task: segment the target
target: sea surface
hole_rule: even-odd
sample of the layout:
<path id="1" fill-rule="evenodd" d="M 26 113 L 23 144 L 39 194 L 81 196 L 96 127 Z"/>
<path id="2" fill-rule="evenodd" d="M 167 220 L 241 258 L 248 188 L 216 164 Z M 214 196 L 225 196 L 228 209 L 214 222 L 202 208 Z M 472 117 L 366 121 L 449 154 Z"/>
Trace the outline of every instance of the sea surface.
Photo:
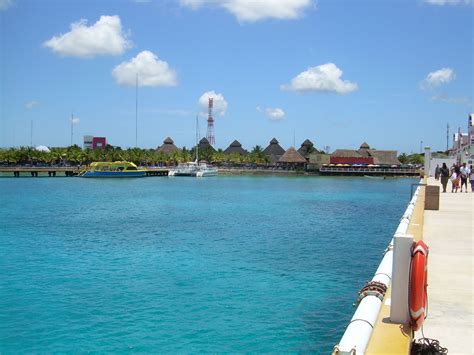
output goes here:
<path id="1" fill-rule="evenodd" d="M 298 352 L 329 353 L 340 338 L 352 315 L 357 292 L 373 275 L 409 201 L 411 179 L 389 179 L 305 177 L 241 177 L 225 176 L 201 179 L 160 177 L 136 179 L 29 178 L 0 178 L 0 353 L 77 352 Z"/>

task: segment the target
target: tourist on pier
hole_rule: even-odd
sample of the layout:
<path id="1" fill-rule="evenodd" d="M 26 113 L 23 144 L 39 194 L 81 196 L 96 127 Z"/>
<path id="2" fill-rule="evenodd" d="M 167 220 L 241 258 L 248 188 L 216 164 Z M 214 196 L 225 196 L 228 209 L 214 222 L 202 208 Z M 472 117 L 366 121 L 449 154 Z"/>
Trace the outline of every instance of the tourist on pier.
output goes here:
<path id="1" fill-rule="evenodd" d="M 461 193 L 463 190 L 463 186 L 465 187 L 465 191 L 467 194 L 467 181 L 470 174 L 470 169 L 467 167 L 465 162 L 464 162 L 461 167 L 460 170 L 460 174 L 461 182 L 460 188 Z"/>
<path id="2" fill-rule="evenodd" d="M 474 166 L 470 165 L 470 172 L 469 177 L 471 188 L 471 192 L 474 192 L 474 174 L 473 167 Z"/>
<path id="3" fill-rule="evenodd" d="M 438 163 L 435 169 L 435 180 L 439 180 L 440 174 L 440 168 Z"/>
<path id="4" fill-rule="evenodd" d="M 442 167 L 440 170 L 441 183 L 443 188 L 443 192 L 446 192 L 447 185 L 450 174 L 450 172 L 448 168 L 447 167 L 446 163 L 443 163 Z"/>
<path id="5" fill-rule="evenodd" d="M 457 192 L 458 188 L 459 188 L 461 175 L 459 166 L 455 165 L 454 167 L 454 171 L 452 173 L 450 178 L 452 183 L 452 192 L 458 193 Z"/>

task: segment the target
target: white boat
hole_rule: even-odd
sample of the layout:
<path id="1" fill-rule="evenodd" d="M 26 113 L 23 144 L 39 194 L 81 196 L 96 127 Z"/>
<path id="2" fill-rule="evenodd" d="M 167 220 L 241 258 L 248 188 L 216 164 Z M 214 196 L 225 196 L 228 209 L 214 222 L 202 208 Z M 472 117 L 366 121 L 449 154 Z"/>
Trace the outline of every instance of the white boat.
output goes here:
<path id="1" fill-rule="evenodd" d="M 203 162 L 199 162 L 198 154 L 198 150 L 199 144 L 198 139 L 197 126 L 198 122 L 196 116 L 196 160 L 193 162 L 181 163 L 176 167 L 169 170 L 168 176 L 182 176 L 201 177 L 218 176 L 218 169 L 208 164 Z"/>
<path id="2" fill-rule="evenodd" d="M 180 164 L 176 167 L 170 170 L 169 171 L 168 176 L 182 176 L 201 177 L 218 176 L 218 169 L 205 163 L 190 162 Z"/>

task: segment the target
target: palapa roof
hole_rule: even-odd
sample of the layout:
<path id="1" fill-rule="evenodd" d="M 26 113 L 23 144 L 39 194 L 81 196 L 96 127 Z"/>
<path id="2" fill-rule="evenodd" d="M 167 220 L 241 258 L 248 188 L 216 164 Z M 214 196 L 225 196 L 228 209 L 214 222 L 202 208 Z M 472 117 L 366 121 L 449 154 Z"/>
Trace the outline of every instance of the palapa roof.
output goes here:
<path id="1" fill-rule="evenodd" d="M 281 163 L 294 163 L 292 164 L 299 163 L 306 163 L 306 159 L 299 153 L 297 151 L 294 147 L 290 147 L 280 158 L 278 162 Z"/>
<path id="2" fill-rule="evenodd" d="M 401 164 L 397 157 L 397 151 L 393 150 L 378 150 L 372 149 L 362 148 L 358 150 L 339 149 L 333 152 L 331 156 L 335 157 L 354 158 L 365 158 L 372 157 L 374 160 L 374 164 L 381 165 L 399 165 Z"/>
<path id="3" fill-rule="evenodd" d="M 331 155 L 331 156 L 340 157 L 358 157 L 356 158 L 364 157 L 358 152 L 360 151 L 345 149 L 336 149 Z"/>
<path id="4" fill-rule="evenodd" d="M 284 154 L 286 152 L 285 151 L 279 144 L 278 140 L 275 138 L 273 138 L 270 142 L 270 144 L 264 149 L 263 153 L 269 157 L 270 159 L 271 157 L 271 155 L 273 155 L 278 158 Z"/>
<path id="5" fill-rule="evenodd" d="M 304 157 L 307 159 L 309 159 L 309 154 L 315 151 L 314 146 L 312 142 L 308 139 L 307 139 L 300 145 L 302 146 L 298 149 L 298 153 L 299 153 Z"/>
<path id="6" fill-rule="evenodd" d="M 378 150 L 371 150 L 369 151 L 370 155 L 374 158 L 374 164 L 381 165 L 399 165 L 401 164 L 397 157 L 397 151 L 393 150 L 384 150 L 386 151 Z"/>
<path id="7" fill-rule="evenodd" d="M 163 141 L 163 145 L 159 147 L 156 151 L 158 152 L 162 152 L 166 154 L 169 154 L 180 149 L 174 145 L 174 141 L 169 137 L 168 137 Z"/>
<path id="8" fill-rule="evenodd" d="M 224 153 L 227 154 L 237 153 L 242 155 L 246 155 L 247 153 L 248 152 L 244 149 L 242 147 L 241 143 L 236 140 L 234 140 L 229 146 L 228 148 L 224 150 Z"/>
<path id="9" fill-rule="evenodd" d="M 203 137 L 199 142 L 199 150 L 204 150 L 211 149 L 212 151 L 216 151 L 215 150 L 210 144 L 207 138 L 205 137 Z"/>

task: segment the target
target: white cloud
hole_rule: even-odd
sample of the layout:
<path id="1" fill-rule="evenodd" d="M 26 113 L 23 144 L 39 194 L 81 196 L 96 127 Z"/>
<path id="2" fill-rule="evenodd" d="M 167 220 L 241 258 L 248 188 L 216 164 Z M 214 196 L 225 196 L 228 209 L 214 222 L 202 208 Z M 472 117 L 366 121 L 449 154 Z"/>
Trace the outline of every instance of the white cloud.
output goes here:
<path id="1" fill-rule="evenodd" d="M 67 56 L 89 58 L 99 55 L 119 55 L 123 54 L 125 50 L 131 47 L 132 43 L 127 39 L 127 35 L 123 33 L 120 18 L 119 16 L 101 16 L 99 20 L 91 26 L 87 26 L 87 20 L 83 19 L 77 22 L 71 24 L 71 31 L 53 37 L 42 44 L 60 55 Z"/>
<path id="2" fill-rule="evenodd" d="M 450 68 L 442 68 L 442 69 L 429 73 L 425 79 L 421 82 L 420 87 L 423 89 L 430 89 L 451 82 L 455 77 L 455 72 Z"/>
<path id="3" fill-rule="evenodd" d="M 285 113 L 283 109 L 279 108 L 268 108 L 262 109 L 261 107 L 257 106 L 256 108 L 258 112 L 264 113 L 270 120 L 275 121 L 279 121 L 283 119 L 285 115 Z"/>
<path id="4" fill-rule="evenodd" d="M 473 3 L 473 1 L 471 0 L 424 0 L 425 3 L 432 5 L 442 6 L 447 5 L 468 5 Z"/>
<path id="5" fill-rule="evenodd" d="M 6 10 L 11 6 L 13 5 L 13 0 L 0 0 L 0 11 Z"/>
<path id="6" fill-rule="evenodd" d="M 340 80 L 343 73 L 334 63 L 327 63 L 318 66 L 312 67 L 296 76 L 296 77 L 292 79 L 290 84 L 280 86 L 282 90 L 291 90 L 301 92 L 315 91 L 330 92 L 335 92 L 339 94 L 346 94 L 354 91 L 358 89 L 358 84 L 345 80 Z"/>
<path id="7" fill-rule="evenodd" d="M 163 86 L 177 86 L 177 74 L 169 65 L 166 61 L 160 60 L 155 54 L 150 51 L 142 51 L 135 57 L 118 65 L 113 69 L 112 74 L 118 84 L 122 85 L 135 86 L 138 74 L 138 86 L 150 86 L 154 87 Z"/>
<path id="8" fill-rule="evenodd" d="M 253 22 L 269 18 L 280 19 L 295 19 L 301 17 L 305 9 L 309 7 L 313 4 L 313 0 L 180 0 L 181 5 L 196 10 L 204 6 L 214 6 L 224 8 L 235 16 L 241 22 Z"/>
<path id="9" fill-rule="evenodd" d="M 38 101 L 33 100 L 31 101 L 30 101 L 25 104 L 25 108 L 29 110 L 33 109 L 35 107 L 40 105 L 40 102 Z"/>
<path id="10" fill-rule="evenodd" d="M 202 114 L 207 114 L 208 110 L 208 104 L 209 98 L 213 98 L 213 112 L 215 115 L 224 116 L 228 108 L 228 104 L 223 95 L 212 90 L 202 94 L 198 101 L 199 106 Z"/>

